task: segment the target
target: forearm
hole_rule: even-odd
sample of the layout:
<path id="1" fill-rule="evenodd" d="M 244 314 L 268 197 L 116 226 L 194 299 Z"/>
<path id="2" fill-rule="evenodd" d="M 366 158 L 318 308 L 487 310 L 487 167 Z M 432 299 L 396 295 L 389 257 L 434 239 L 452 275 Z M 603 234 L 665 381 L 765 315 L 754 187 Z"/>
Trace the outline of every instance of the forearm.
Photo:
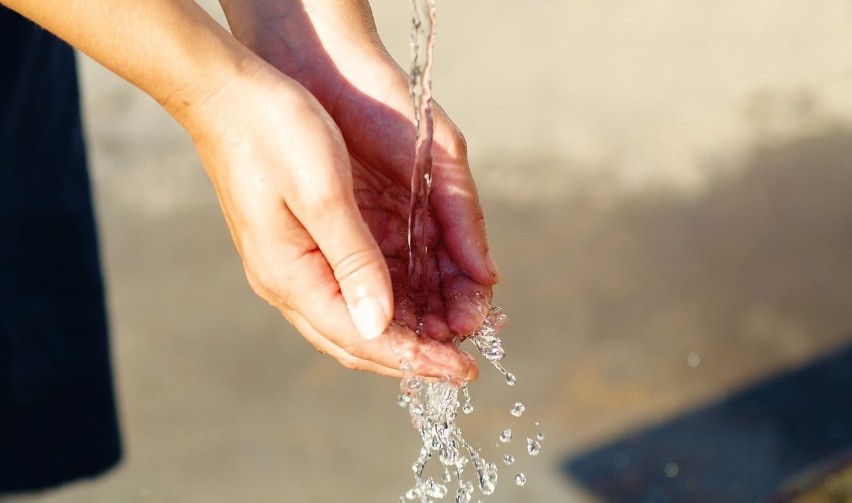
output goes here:
<path id="1" fill-rule="evenodd" d="M 51 0 L 0 0 L 3 4 L 25 16 L 87 54 L 155 99 L 180 121 L 185 119 L 193 107 L 220 88 L 239 71 L 247 58 L 254 56 L 193 2 L 188 0 L 147 0 L 142 2 L 125 0 L 71 0 L 59 2 Z"/>
<path id="2" fill-rule="evenodd" d="M 345 66 L 358 58 L 347 58 L 345 51 L 372 51 L 383 57 L 387 54 L 378 35 L 369 2 L 365 0 L 219 0 L 234 36 L 262 58 L 286 74 L 298 80 L 315 94 L 321 101 L 326 102 L 324 80 L 335 79 L 340 73 L 351 74 Z"/>
<path id="3" fill-rule="evenodd" d="M 321 39 L 331 35 L 335 32 L 355 42 L 377 42 L 376 28 L 369 2 L 365 0 L 219 0 L 235 36 L 243 42 L 250 42 L 250 46 L 258 46 L 258 37 L 264 37 L 271 29 L 280 35 L 295 39 L 315 35 Z"/>

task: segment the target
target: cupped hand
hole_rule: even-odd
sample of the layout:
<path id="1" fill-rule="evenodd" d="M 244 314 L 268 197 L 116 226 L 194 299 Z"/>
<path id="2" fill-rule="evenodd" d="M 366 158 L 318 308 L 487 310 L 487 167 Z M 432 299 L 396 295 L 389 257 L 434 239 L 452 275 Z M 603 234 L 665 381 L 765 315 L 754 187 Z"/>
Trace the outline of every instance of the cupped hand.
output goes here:
<path id="1" fill-rule="evenodd" d="M 367 1 L 361 0 L 330 2 L 313 0 L 251 1 L 222 1 L 232 32 L 252 50 L 306 87 L 331 115 L 345 139 L 355 184 L 356 200 L 390 267 L 396 305 L 394 319 L 413 329 L 421 319 L 425 334 L 442 342 L 470 333 L 480 325 L 490 304 L 491 288 L 497 280 L 497 269 L 488 251 L 483 215 L 468 164 L 464 138 L 444 112 L 436 105 L 433 159 L 428 277 L 430 293 L 423 317 L 409 287 L 406 265 L 407 257 L 406 229 L 415 137 L 406 73 L 394 62 L 378 38 Z"/>
<path id="2" fill-rule="evenodd" d="M 477 366 L 470 356 L 443 342 L 450 330 L 469 328 L 469 323 L 456 321 L 457 313 L 438 317 L 446 322 L 428 330 L 437 337 L 417 337 L 407 325 L 391 322 L 394 311 L 392 281 L 399 281 L 403 259 L 407 191 L 377 168 L 350 156 L 338 128 L 320 104 L 300 85 L 264 63 L 252 66 L 204 102 L 186 123 L 215 189 L 235 244 L 241 256 L 248 279 L 254 291 L 278 309 L 317 349 L 338 359 L 344 366 L 398 377 L 401 361 L 408 361 L 414 374 L 470 380 L 476 377 Z M 453 289 L 465 277 L 436 249 L 432 275 L 444 274 L 443 291 L 484 295 L 465 286 Z"/>

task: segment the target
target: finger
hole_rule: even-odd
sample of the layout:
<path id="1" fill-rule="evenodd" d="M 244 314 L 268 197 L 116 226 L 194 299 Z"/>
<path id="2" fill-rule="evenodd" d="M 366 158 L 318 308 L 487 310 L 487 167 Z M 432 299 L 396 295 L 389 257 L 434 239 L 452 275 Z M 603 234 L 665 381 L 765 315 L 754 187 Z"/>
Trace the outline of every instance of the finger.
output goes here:
<path id="1" fill-rule="evenodd" d="M 466 145 L 464 139 L 458 130 L 440 110 L 436 110 L 436 124 L 435 139 L 437 147 L 434 152 L 433 181 L 431 198 L 433 211 L 443 230 L 443 240 L 452 258 L 467 275 L 482 284 L 493 285 L 499 280 L 499 271 L 490 253 L 486 233 L 484 216 L 473 178 L 470 172 L 467 157 Z"/>
<path id="2" fill-rule="evenodd" d="M 314 328 L 304 317 L 295 312 L 286 312 L 282 309 L 282 313 L 307 341 L 313 345 L 317 350 L 334 358 L 340 362 L 346 368 L 371 372 L 381 375 L 393 377 L 401 377 L 402 374 L 398 367 L 391 367 L 347 353 L 342 348 L 320 334 Z"/>
<path id="3" fill-rule="evenodd" d="M 427 258 L 427 271 L 429 280 L 428 284 L 429 286 L 426 307 L 426 311 L 423 316 L 423 326 L 425 335 L 433 339 L 443 342 L 450 342 L 454 340 L 456 334 L 453 333 L 447 323 L 447 313 L 445 309 L 445 301 L 441 286 L 442 279 L 437 258 L 434 253 Z"/>
<path id="4" fill-rule="evenodd" d="M 454 346 L 426 338 L 418 338 L 411 329 L 398 324 L 391 324 L 378 339 L 366 340 L 360 336 L 348 314 L 348 310 L 340 291 L 327 286 L 331 278 L 331 270 L 319 250 L 305 255 L 294 264 L 288 287 L 293 293 L 285 297 L 291 299 L 292 306 L 278 306 L 289 319 L 300 320 L 299 331 L 317 347 L 332 353 L 346 366 L 355 365 L 367 361 L 377 365 L 364 365 L 365 369 L 383 373 L 379 367 L 399 369 L 401 359 L 407 360 L 417 375 L 433 377 L 450 377 L 463 380 L 474 379 L 478 372 L 475 361 L 468 355 Z"/>
<path id="5" fill-rule="evenodd" d="M 293 189 L 287 199 L 287 204 L 318 246 L 331 268 L 352 320 L 363 338 L 370 340 L 379 336 L 391 321 L 393 309 L 393 297 L 389 274 L 382 254 L 373 236 L 361 215 L 353 193 L 351 170 L 346 151 L 341 152 L 342 139 L 339 145 L 327 145 L 334 155 L 307 169 L 295 170 L 292 177 Z"/>
<path id="6" fill-rule="evenodd" d="M 335 358 L 344 366 L 351 369 L 362 370 L 393 377 L 400 377 L 404 374 L 399 370 L 404 362 L 410 366 L 412 374 L 425 377 L 450 378 L 466 381 L 475 380 L 478 376 L 478 367 L 476 361 L 467 353 L 451 345 L 443 344 L 433 340 L 416 337 L 408 328 L 393 323 L 379 340 L 368 341 L 355 337 L 351 346 L 342 345 L 325 337 L 306 319 L 298 313 L 281 311 L 306 339 L 319 350 Z"/>
<path id="7" fill-rule="evenodd" d="M 433 253 L 426 257 L 427 290 L 424 297 L 423 292 L 413 290 L 408 272 L 407 261 L 401 258 L 386 258 L 391 275 L 395 298 L 394 320 L 412 329 L 416 334 L 443 342 L 452 342 L 455 338 L 446 321 L 439 265 Z"/>
<path id="8" fill-rule="evenodd" d="M 439 251 L 438 260 L 442 278 L 441 288 L 444 298 L 447 323 L 452 333 L 468 336 L 481 326 L 490 308 L 492 291 L 490 286 L 476 282 L 461 271 L 445 251 Z"/>

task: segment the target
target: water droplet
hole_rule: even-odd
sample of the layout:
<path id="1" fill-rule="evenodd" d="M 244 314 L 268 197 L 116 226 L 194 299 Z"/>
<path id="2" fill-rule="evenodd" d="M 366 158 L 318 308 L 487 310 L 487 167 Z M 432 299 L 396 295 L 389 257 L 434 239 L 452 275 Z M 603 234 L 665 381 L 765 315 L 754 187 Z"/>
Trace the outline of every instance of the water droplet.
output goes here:
<path id="1" fill-rule="evenodd" d="M 479 472 L 480 484 L 480 490 L 486 495 L 491 495 L 496 488 L 497 478 L 498 477 L 496 465 L 489 463 Z"/>
<path id="2" fill-rule="evenodd" d="M 526 482 L 526 478 L 524 474 L 522 473 L 518 473 L 515 478 L 515 482 L 517 486 L 524 486 Z"/>
<path id="3" fill-rule="evenodd" d="M 446 495 L 448 491 L 447 487 L 442 484 L 435 483 L 433 479 L 429 478 L 424 482 L 425 488 L 424 493 L 427 497 L 431 497 L 441 499 Z"/>
<path id="4" fill-rule="evenodd" d="M 442 482 L 446 483 L 450 483 L 452 480 L 452 476 L 448 469 L 445 468 L 445 470 L 442 478 Z"/>
<path id="5" fill-rule="evenodd" d="M 665 475 L 669 478 L 673 478 L 677 476 L 679 472 L 679 466 L 675 463 L 672 462 L 665 465 L 664 470 Z"/>
<path id="6" fill-rule="evenodd" d="M 507 443 L 511 441 L 512 437 L 512 430 L 510 429 L 506 429 L 501 433 L 500 437 L 500 441 L 503 443 Z"/>
<path id="7" fill-rule="evenodd" d="M 523 413 L 525 410 L 525 406 L 520 402 L 516 402 L 510 411 L 511 414 L 516 417 L 521 417 Z"/>
<path id="8" fill-rule="evenodd" d="M 417 377 L 411 377 L 408 381 L 407 386 L 409 391 L 416 393 L 422 389 L 423 383 L 421 379 Z"/>
<path id="9" fill-rule="evenodd" d="M 527 449 L 528 453 L 532 456 L 537 456 L 541 450 L 541 446 L 539 442 L 530 438 L 527 438 Z"/>
<path id="10" fill-rule="evenodd" d="M 515 385 L 517 381 L 516 377 L 512 373 L 508 372 L 505 377 L 506 377 L 506 382 L 509 386 L 513 386 Z"/>
<path id="11" fill-rule="evenodd" d="M 508 455 L 504 455 L 503 459 L 505 464 L 508 465 L 512 465 L 514 462 L 515 461 L 513 456 L 506 454 Z"/>
<path id="12" fill-rule="evenodd" d="M 701 361 L 701 358 L 699 354 L 694 352 L 690 352 L 687 357 L 687 361 L 688 365 L 692 368 L 694 368 L 698 367 Z"/>
<path id="13" fill-rule="evenodd" d="M 545 439 L 545 434 L 543 433 L 538 433 L 536 436 L 537 440 L 542 441 Z"/>
<path id="14" fill-rule="evenodd" d="M 497 336 L 492 333 L 486 332 L 477 332 L 471 339 L 474 344 L 483 356 L 488 360 L 494 362 L 502 360 L 505 356 L 505 351 L 502 346 L 502 342 Z"/>
<path id="15" fill-rule="evenodd" d="M 398 398 L 398 405 L 401 407 L 407 407 L 410 402 L 411 402 L 411 398 L 408 395 L 404 394 L 400 394 Z"/>
<path id="16" fill-rule="evenodd" d="M 470 503 L 472 499 L 474 488 L 470 482 L 465 482 L 457 491 L 455 503 Z"/>
<path id="17" fill-rule="evenodd" d="M 465 414 L 469 414 L 473 412 L 474 409 L 471 400 L 467 385 L 464 385 L 462 389 L 465 401 L 462 409 Z"/>

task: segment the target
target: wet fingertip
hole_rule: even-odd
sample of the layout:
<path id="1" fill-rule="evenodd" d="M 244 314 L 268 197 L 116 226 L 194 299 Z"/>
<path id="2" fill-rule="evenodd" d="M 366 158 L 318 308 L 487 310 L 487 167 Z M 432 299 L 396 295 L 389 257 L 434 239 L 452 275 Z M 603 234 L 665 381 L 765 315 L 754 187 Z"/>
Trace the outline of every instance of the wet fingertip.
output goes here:
<path id="1" fill-rule="evenodd" d="M 477 361 L 467 352 L 454 347 L 455 358 L 454 359 L 455 367 L 452 373 L 448 374 L 446 377 L 464 382 L 476 380 L 478 377 L 479 369 Z"/>
<path id="2" fill-rule="evenodd" d="M 480 292 L 474 294 L 465 296 L 453 304 L 448 311 L 447 319 L 450 329 L 456 334 L 467 336 L 471 334 L 482 325 L 487 315 L 490 308 L 490 301 L 486 295 Z"/>
<path id="3" fill-rule="evenodd" d="M 467 360 L 467 372 L 464 380 L 470 381 L 474 381 L 478 379 L 479 371 L 479 366 L 477 361 L 469 354 L 463 351 L 460 351 Z"/>
<path id="4" fill-rule="evenodd" d="M 425 336 L 433 340 L 443 343 L 449 343 L 454 340 L 454 335 L 447 323 L 443 318 L 434 314 L 428 314 L 423 317 L 423 332 Z"/>

